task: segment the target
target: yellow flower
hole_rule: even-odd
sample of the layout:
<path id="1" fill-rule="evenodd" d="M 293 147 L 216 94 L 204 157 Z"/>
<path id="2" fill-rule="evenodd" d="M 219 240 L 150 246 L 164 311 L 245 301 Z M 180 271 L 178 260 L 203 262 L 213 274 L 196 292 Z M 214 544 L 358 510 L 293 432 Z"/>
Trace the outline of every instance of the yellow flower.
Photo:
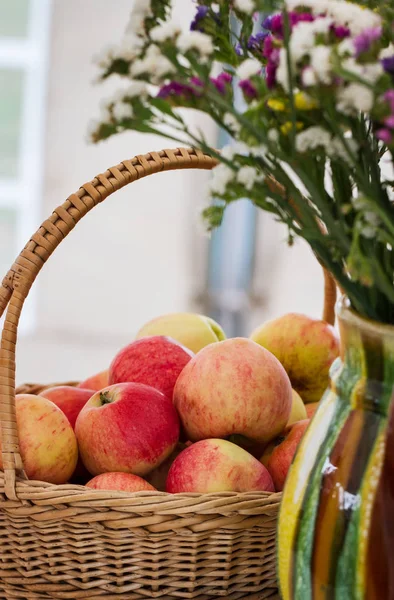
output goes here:
<path id="1" fill-rule="evenodd" d="M 280 100 L 274 99 L 276 98 L 272 98 L 267 101 L 267 106 L 270 108 L 274 111 L 278 112 L 282 112 L 286 110 L 286 106 L 284 102 Z"/>
<path id="2" fill-rule="evenodd" d="M 280 129 L 283 135 L 287 135 L 292 129 L 292 122 L 290 121 L 286 121 L 280 128 Z M 298 131 L 302 129 L 304 125 L 303 124 L 302 122 L 296 122 L 296 130 Z"/>
<path id="3" fill-rule="evenodd" d="M 312 98 L 308 95 L 303 92 L 299 92 L 294 95 L 295 108 L 299 110 L 312 110 L 317 108 L 318 106 L 317 102 Z"/>

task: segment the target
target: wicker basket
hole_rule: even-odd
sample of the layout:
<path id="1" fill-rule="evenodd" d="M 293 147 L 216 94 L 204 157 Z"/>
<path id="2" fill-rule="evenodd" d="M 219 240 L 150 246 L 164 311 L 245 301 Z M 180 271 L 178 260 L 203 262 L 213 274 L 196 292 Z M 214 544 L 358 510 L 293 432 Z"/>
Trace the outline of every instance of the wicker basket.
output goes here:
<path id="1" fill-rule="evenodd" d="M 261 599 L 278 597 L 275 570 L 275 546 L 276 524 L 281 494 L 254 493 L 178 494 L 143 492 L 133 494 L 97 491 L 74 485 L 58 486 L 37 481 L 28 481 L 23 470 L 15 418 L 15 350 L 18 322 L 25 299 L 39 271 L 58 245 L 84 215 L 113 192 L 138 179 L 157 172 L 185 168 L 211 169 L 216 163 L 213 158 L 196 150 L 176 149 L 138 156 L 106 171 L 71 195 L 34 234 L 4 279 L 0 292 L 0 315 L 8 305 L 2 336 L 0 360 L 0 412 L 4 472 L 0 472 L 0 533 L 1 555 L 0 598 L 23 600 L 121 598 L 132 600 L 159 598 L 171 600 L 177 598 L 206 600 L 219 597 L 234 600 L 244 598 Z M 332 321 L 335 287 L 329 276 L 325 274 L 325 318 Z M 36 392 L 45 386 L 30 385 L 17 390 Z"/>

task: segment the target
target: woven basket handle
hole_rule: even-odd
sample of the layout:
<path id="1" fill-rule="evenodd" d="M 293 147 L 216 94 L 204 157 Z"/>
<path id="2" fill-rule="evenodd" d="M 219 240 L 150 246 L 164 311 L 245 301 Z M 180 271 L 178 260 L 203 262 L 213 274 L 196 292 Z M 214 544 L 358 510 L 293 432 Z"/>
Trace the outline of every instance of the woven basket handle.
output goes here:
<path id="1" fill-rule="evenodd" d="M 117 190 L 136 180 L 158 172 L 179 169 L 211 169 L 218 163 L 214 158 L 198 150 L 181 148 L 173 150 L 165 150 L 136 157 L 108 170 L 83 186 L 56 209 L 31 238 L 16 260 L 3 281 L 0 290 L 0 316 L 8 305 L 1 341 L 0 358 L 0 417 L 3 465 L 5 476 L 5 492 L 8 498 L 16 499 L 15 485 L 17 476 L 26 478 L 21 457 L 16 422 L 15 399 L 15 351 L 18 324 L 24 302 L 37 275 L 54 250 L 75 226 L 80 219 L 94 207 Z M 323 318 L 332 324 L 334 320 L 334 305 L 336 297 L 335 283 L 329 274 L 325 271 L 325 298 Z"/>

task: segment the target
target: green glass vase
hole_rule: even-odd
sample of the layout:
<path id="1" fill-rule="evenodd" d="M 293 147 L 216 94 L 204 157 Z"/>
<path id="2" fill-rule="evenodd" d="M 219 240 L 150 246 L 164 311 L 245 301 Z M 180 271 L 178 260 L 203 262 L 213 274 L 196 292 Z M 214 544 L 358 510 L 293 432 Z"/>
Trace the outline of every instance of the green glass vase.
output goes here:
<path id="1" fill-rule="evenodd" d="M 278 526 L 278 573 L 281 596 L 285 600 L 394 600 L 394 420 L 393 416 L 394 364 L 394 328 L 361 318 L 349 308 L 347 300 L 343 299 L 338 303 L 337 312 L 341 335 L 341 356 L 331 367 L 330 386 L 325 394 L 297 452 L 285 485 Z"/>

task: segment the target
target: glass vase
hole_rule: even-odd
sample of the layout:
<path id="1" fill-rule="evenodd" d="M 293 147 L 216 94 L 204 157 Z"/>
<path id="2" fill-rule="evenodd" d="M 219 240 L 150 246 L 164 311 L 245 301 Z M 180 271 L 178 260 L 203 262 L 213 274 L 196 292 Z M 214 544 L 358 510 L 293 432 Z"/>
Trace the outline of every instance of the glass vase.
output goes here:
<path id="1" fill-rule="evenodd" d="M 337 312 L 341 336 L 341 357 L 332 365 L 329 386 L 301 443 L 288 476 L 282 500 L 278 530 L 278 576 L 282 600 L 394 600 L 394 437 L 393 400 L 394 378 L 394 328 L 364 319 L 351 310 L 345 298 L 338 303 Z"/>

